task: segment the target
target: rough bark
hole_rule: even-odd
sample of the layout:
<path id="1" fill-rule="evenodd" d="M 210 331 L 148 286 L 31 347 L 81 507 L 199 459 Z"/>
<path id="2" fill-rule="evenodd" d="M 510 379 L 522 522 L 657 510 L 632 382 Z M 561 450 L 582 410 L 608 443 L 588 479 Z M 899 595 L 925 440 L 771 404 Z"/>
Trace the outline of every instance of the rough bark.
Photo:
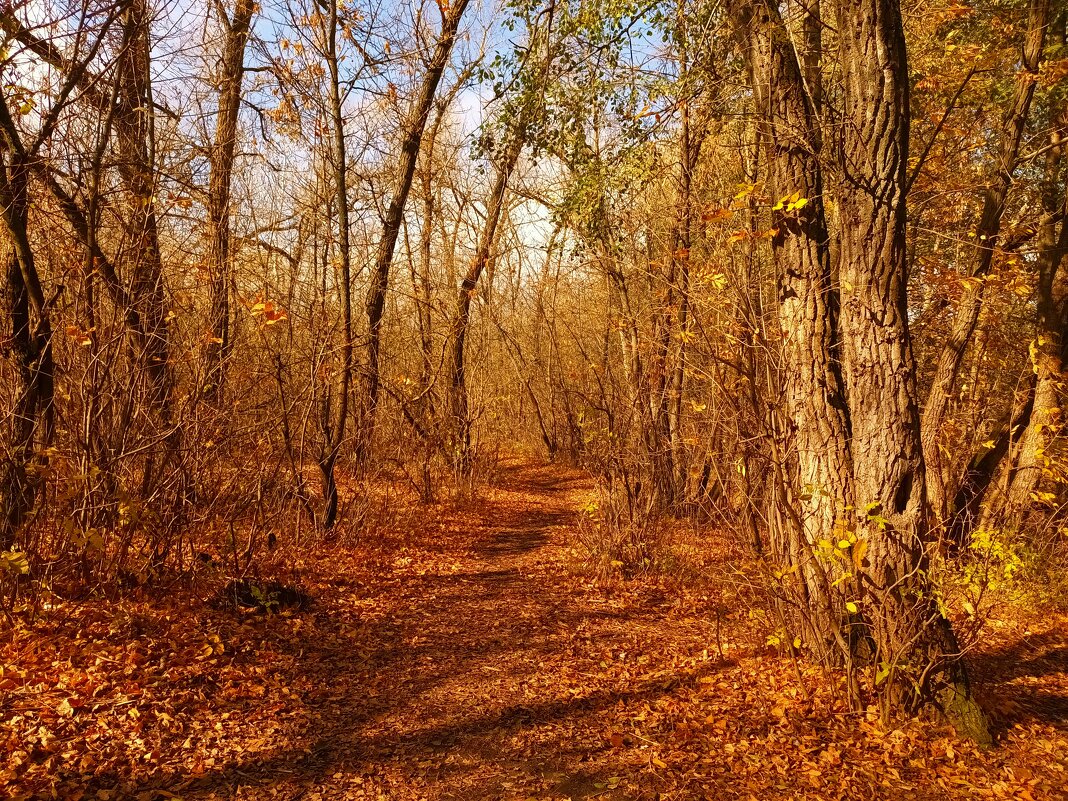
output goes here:
<path id="1" fill-rule="evenodd" d="M 735 0 L 730 8 L 747 57 L 757 107 L 759 129 L 768 164 L 770 193 L 776 200 L 792 197 L 806 201 L 797 209 L 781 203 L 774 212 L 772 245 L 777 267 L 779 290 L 778 316 L 783 340 L 783 377 L 795 476 L 799 510 L 796 521 L 784 520 L 785 530 L 773 535 L 775 548 L 805 579 L 795 586 L 797 604 L 809 608 L 807 642 L 821 659 L 833 662 L 849 658 L 840 652 L 837 617 L 839 612 L 823 567 L 813 556 L 813 544 L 832 537 L 838 521 L 852 501 L 849 419 L 837 355 L 837 301 L 831 285 L 831 269 L 824 207 L 819 127 L 811 97 L 805 89 L 801 67 L 775 3 Z"/>
<path id="2" fill-rule="evenodd" d="M 888 711 L 934 703 L 966 734 L 989 742 L 985 718 L 972 698 L 951 627 L 939 612 L 926 571 L 927 520 L 922 448 L 906 307 L 905 206 L 909 124 L 908 71 L 900 8 L 895 0 L 865 0 L 835 3 L 842 94 L 841 125 L 821 130 L 816 100 L 821 90 L 812 57 L 803 60 L 772 0 L 732 0 L 729 7 L 746 53 L 766 155 L 775 214 L 772 244 L 779 271 L 784 383 L 797 471 L 792 475 L 785 455 L 775 456 L 773 527 L 781 530 L 773 544 L 799 576 L 796 602 L 809 610 L 814 639 L 822 640 L 825 659 L 839 652 L 847 662 L 860 653 L 857 647 L 871 637 Z M 811 558 L 822 543 L 854 530 L 867 553 L 853 559 L 856 576 L 842 575 L 836 591 L 829 582 L 833 570 Z M 832 282 L 829 235 L 824 207 L 823 149 L 832 147 L 836 160 L 833 184 L 838 206 L 836 287 Z M 813 25 L 805 25 L 807 54 L 821 50 Z M 840 589 L 853 593 L 853 603 L 845 607 Z"/>
<path id="3" fill-rule="evenodd" d="M 850 410 L 854 489 L 857 507 L 867 513 L 861 527 L 868 542 L 866 569 L 859 569 L 862 613 L 877 648 L 876 661 L 886 674 L 888 706 L 908 708 L 934 702 L 963 733 L 985 743 L 990 737 L 985 717 L 973 698 L 952 629 L 938 608 L 927 572 L 928 528 L 922 448 L 906 307 L 906 171 L 910 122 L 907 59 L 900 8 L 896 0 L 840 0 L 835 5 L 843 83 L 843 118 L 839 155 L 839 170 L 841 322 L 844 374 Z"/>

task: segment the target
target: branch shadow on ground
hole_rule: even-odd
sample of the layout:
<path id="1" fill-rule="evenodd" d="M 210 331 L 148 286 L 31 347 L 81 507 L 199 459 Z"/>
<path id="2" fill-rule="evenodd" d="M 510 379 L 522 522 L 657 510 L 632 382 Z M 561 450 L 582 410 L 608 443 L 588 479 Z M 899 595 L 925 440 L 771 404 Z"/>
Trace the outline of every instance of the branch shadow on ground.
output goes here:
<path id="1" fill-rule="evenodd" d="M 331 783 L 332 776 L 371 773 L 385 764 L 401 765 L 413 781 L 420 781 L 410 766 L 436 762 L 438 788 L 447 794 L 462 786 L 469 797 L 493 797 L 492 780 L 476 772 L 481 763 L 519 764 L 507 745 L 510 738 L 525 729 L 586 723 L 587 739 L 554 736 L 527 771 L 533 774 L 582 760 L 610 744 L 589 742 L 588 732 L 601 730 L 600 716 L 621 704 L 652 703 L 716 669 L 710 662 L 692 670 L 607 681 L 605 686 L 583 690 L 561 684 L 547 697 L 495 697 L 481 671 L 491 664 L 504 665 L 506 673 L 493 674 L 520 686 L 563 658 L 561 648 L 580 629 L 591 652 L 613 642 L 621 616 L 616 610 L 591 608 L 562 584 L 529 582 L 510 560 L 536 550 L 549 541 L 549 528 L 569 522 L 570 512 L 559 506 L 540 506 L 527 515 L 514 505 L 490 507 L 485 514 L 493 529 L 471 549 L 485 569 L 412 577 L 390 609 L 373 622 L 356 627 L 339 625 L 328 608 L 316 611 L 320 630 L 335 637 L 312 643 L 297 629 L 275 646 L 291 660 L 291 687 L 302 677 L 333 677 L 349 682 L 353 692 L 339 702 L 328 681 L 320 681 L 302 698 L 309 718 L 302 730 L 267 753 L 241 755 L 194 777 L 175 771 L 121 791 L 135 797 L 156 791 L 180 792 L 186 799 L 220 791 L 226 797 L 239 787 L 267 789 L 283 784 L 307 787 Z M 458 683 L 463 691 L 476 687 L 478 698 L 433 709 L 434 692 Z M 87 791 L 110 790 L 123 784 L 121 775 L 76 776 Z M 662 603 L 631 610 L 626 619 L 655 625 L 669 612 Z M 571 793 L 576 799 L 592 793 L 600 773 L 587 771 Z M 221 703 L 215 711 L 240 716 L 241 706 Z M 504 479 L 526 488 L 528 479 L 506 473 Z M 564 482 L 544 478 L 544 487 L 560 487 Z M 461 758 L 443 763 L 443 754 Z"/>
<path id="2" fill-rule="evenodd" d="M 1007 729 L 1018 722 L 1040 722 L 1068 728 L 1068 634 L 1056 631 L 1049 631 L 1040 634 L 1025 636 L 1008 645 L 991 652 L 976 654 L 970 660 L 970 664 L 992 706 L 996 708 L 995 718 L 999 728 Z M 1050 681 L 1037 685 L 1034 681 L 1019 682 L 1019 680 L 1050 680 L 1056 676 L 1063 676 L 1060 693 L 1050 686 Z"/>

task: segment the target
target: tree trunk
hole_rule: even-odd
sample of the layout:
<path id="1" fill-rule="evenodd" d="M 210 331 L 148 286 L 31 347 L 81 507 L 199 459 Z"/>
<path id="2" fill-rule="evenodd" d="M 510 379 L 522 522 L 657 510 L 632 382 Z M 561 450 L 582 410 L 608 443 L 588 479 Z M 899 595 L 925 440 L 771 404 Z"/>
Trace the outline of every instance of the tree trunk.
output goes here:
<path id="1" fill-rule="evenodd" d="M 342 320 L 340 364 L 336 374 L 336 387 L 327 388 L 323 412 L 324 442 L 319 464 L 323 479 L 324 505 L 322 524 L 324 529 L 331 529 L 336 521 L 338 506 L 338 494 L 334 471 L 346 430 L 353 363 L 353 336 L 351 290 L 351 260 L 346 146 L 337 47 L 338 23 L 338 0 L 332 0 L 329 12 L 327 36 L 328 48 L 327 58 L 330 80 L 330 95 L 329 99 L 333 140 L 332 164 L 338 220 L 338 275 Z"/>
<path id="2" fill-rule="evenodd" d="M 372 270 L 365 305 L 368 321 L 365 370 L 360 413 L 360 426 L 357 436 L 356 457 L 359 464 L 366 464 L 370 457 L 377 411 L 380 379 L 381 331 L 390 270 L 409 192 L 418 160 L 423 134 L 440 80 L 449 60 L 460 22 L 469 0 L 456 0 L 453 4 L 442 3 L 442 27 L 403 135 L 398 166 Z"/>
<path id="3" fill-rule="evenodd" d="M 108 83 L 87 69 L 98 48 L 93 47 L 81 62 L 71 61 L 49 41 L 39 38 L 24 26 L 12 13 L 0 11 L 0 22 L 7 33 L 48 64 L 64 74 L 69 84 L 101 112 L 101 142 L 93 165 L 97 172 L 106 141 L 114 129 L 119 153 L 119 170 L 125 190 L 138 208 L 152 202 L 151 185 L 155 169 L 148 159 L 151 146 L 144 140 L 151 127 L 148 122 L 152 112 L 148 82 L 149 24 L 148 8 L 142 0 L 116 5 L 114 14 L 102 28 L 98 42 L 103 42 L 113 20 L 121 17 L 122 47 L 110 93 L 104 90 Z M 135 369 L 144 364 L 146 355 L 166 344 L 152 328 L 160 314 L 150 314 L 152 303 L 138 302 L 134 281 L 129 286 L 121 280 L 114 260 L 105 254 L 96 238 L 95 218 L 78 205 L 73 193 L 64 189 L 45 160 L 32 157 L 28 165 L 47 186 L 100 274 L 112 300 L 122 313 L 132 341 L 131 347 Z M 169 397 L 165 346 L 161 358 L 157 358 L 149 371 L 159 388 L 149 393 L 154 397 Z M 137 243 L 143 239 L 146 226 L 133 223 L 129 226 L 143 233 L 132 237 Z M 148 236 L 156 229 L 152 210 Z M 99 183 L 99 175 L 94 173 L 90 182 Z M 39 133 L 35 147 L 45 142 Z"/>
<path id="4" fill-rule="evenodd" d="M 465 344 L 469 325 L 471 300 L 477 289 L 479 279 L 492 263 L 498 225 L 503 213 L 509 180 L 517 162 L 523 146 L 522 130 L 510 133 L 497 166 L 496 176 L 487 205 L 485 222 L 473 261 L 460 285 L 452 328 L 449 359 L 450 369 L 450 414 L 453 431 L 453 454 L 463 476 L 469 476 L 472 465 L 471 440 L 471 426 L 466 379 Z"/>
<path id="5" fill-rule="evenodd" d="M 678 207 L 676 213 L 677 242 L 681 257 L 675 277 L 678 307 L 676 328 L 679 335 L 672 356 L 672 365 L 666 397 L 668 408 L 668 433 L 674 471 L 674 488 L 684 499 L 687 488 L 688 464 L 683 446 L 682 409 L 686 380 L 686 346 L 690 332 L 690 259 L 693 242 L 693 202 L 692 195 L 693 177 L 703 142 L 703 135 L 692 130 L 690 105 L 686 104 L 682 108 L 679 146 L 680 166 Z M 686 50 L 683 45 L 680 64 L 684 72 L 687 68 Z"/>
<path id="6" fill-rule="evenodd" d="M 1052 136 L 1043 189 L 1043 211 L 1037 243 L 1039 271 L 1036 336 L 1030 347 L 1031 362 L 1035 376 L 1032 411 L 1026 428 L 1020 437 L 1005 497 L 1004 509 L 984 525 L 999 525 L 1015 530 L 1019 528 L 1047 464 L 1046 450 L 1063 424 L 1060 395 L 1064 377 L 1064 361 L 1068 347 L 1068 239 L 1068 193 L 1059 181 L 1064 147 L 1060 130 L 1055 130 Z"/>
<path id="7" fill-rule="evenodd" d="M 960 732 L 984 743 L 991 740 L 985 716 L 973 698 L 951 625 L 940 612 L 927 571 L 928 530 L 924 467 L 913 362 L 908 331 L 906 286 L 906 173 L 910 121 L 907 55 L 898 0 L 839 0 L 836 4 L 842 66 L 845 118 L 841 127 L 839 197 L 842 359 L 849 406 L 856 506 L 865 513 L 861 528 L 867 540 L 868 567 L 858 566 L 861 614 L 874 639 L 880 672 L 886 680 L 888 706 L 912 708 L 932 701 L 952 720 Z"/>
<path id="8" fill-rule="evenodd" d="M 907 323 L 905 259 L 905 203 L 909 124 L 908 71 L 900 11 L 896 0 L 839 1 L 835 5 L 842 84 L 842 125 L 822 131 L 817 103 L 820 91 L 811 58 L 807 70 L 775 3 L 768 0 L 733 0 L 730 9 L 747 57 L 774 196 L 772 243 L 779 272 L 785 391 L 795 457 L 775 456 L 778 533 L 772 544 L 801 581 L 782 582 L 811 616 L 812 645 L 825 660 L 837 655 L 848 664 L 869 636 L 875 644 L 876 683 L 882 684 L 888 712 L 934 702 L 965 734 L 989 742 L 985 718 L 972 698 L 952 630 L 939 610 L 926 571 L 927 510 L 915 377 Z M 831 280 L 830 243 L 824 207 L 821 154 L 831 133 L 839 167 L 834 182 L 839 210 L 838 269 L 840 304 Z M 819 559 L 813 554 L 851 537 L 849 560 Z M 819 51 L 813 26 L 805 26 L 807 49 Z M 784 471 L 795 460 L 796 475 Z"/>
<path id="9" fill-rule="evenodd" d="M 132 244 L 130 252 L 131 276 L 129 298 L 137 317 L 143 338 L 139 345 L 138 361 L 144 368 L 147 380 L 147 400 L 164 425 L 169 425 L 171 414 L 171 379 L 168 361 L 169 339 L 165 314 L 165 294 L 156 209 L 156 194 L 154 146 L 154 120 L 150 73 L 150 12 L 146 0 L 131 0 L 123 21 L 123 47 L 117 66 L 117 102 L 115 118 L 120 170 L 130 206 L 128 226 Z"/>
<path id="10" fill-rule="evenodd" d="M 51 326 L 48 311 L 28 238 L 28 171 L 20 156 L 18 142 L 6 141 L 0 156 L 0 202 L 9 243 L 5 267 L 3 291 L 0 297 L 9 329 L 5 350 L 15 361 L 17 382 L 13 389 L 14 404 L 2 430 L 0 473 L 0 503 L 4 512 L 0 521 L 0 551 L 13 547 L 20 527 L 35 505 L 36 487 L 31 468 L 38 453 L 37 445 L 47 446 L 51 440 L 53 425 L 54 368 L 51 344 Z M 7 106 L 4 102 L 0 113 L 10 122 Z"/>
<path id="11" fill-rule="evenodd" d="M 830 590 L 831 580 L 813 553 L 813 546 L 832 537 L 839 521 L 852 501 L 849 419 L 837 355 L 837 298 L 832 290 L 827 228 L 823 205 L 823 182 L 818 150 L 821 137 L 812 97 L 805 89 L 801 65 L 791 45 L 777 7 L 771 2 L 740 0 L 731 9 L 747 55 L 758 113 L 759 135 L 767 155 L 770 190 L 775 200 L 795 198 L 792 209 L 789 203 L 775 203 L 772 244 L 779 282 L 779 321 L 783 338 L 783 377 L 793 456 L 799 508 L 797 520 L 783 522 L 793 530 L 773 533 L 773 545 L 780 559 L 799 571 L 804 581 L 785 585 L 795 605 L 807 609 L 807 617 L 798 623 L 805 629 L 805 641 L 821 661 L 848 662 L 838 630 L 843 600 Z"/>
<path id="12" fill-rule="evenodd" d="M 1002 127 L 1000 149 L 990 183 L 983 196 L 983 210 L 976 232 L 978 253 L 955 316 L 950 334 L 941 351 L 932 384 L 924 406 L 921 427 L 929 499 L 936 522 L 942 523 L 951 512 L 950 503 L 956 495 L 956 488 L 947 475 L 947 465 L 942 453 L 941 436 L 951 398 L 955 393 L 960 369 L 976 328 L 982 307 L 985 281 L 991 267 L 1001 228 L 1001 223 L 1033 97 L 1050 13 L 1050 0 L 1031 0 L 1027 32 L 1022 49 L 1022 70 L 1018 73 L 1013 101 L 1007 113 Z"/>
<path id="13" fill-rule="evenodd" d="M 207 216 L 209 239 L 210 299 L 209 338 L 204 349 L 204 392 L 208 401 L 217 406 L 225 399 L 225 363 L 230 350 L 229 303 L 229 288 L 232 272 L 230 217 L 231 182 L 237 138 L 238 118 L 241 104 L 245 49 L 257 3 L 252 0 L 236 0 L 231 18 L 227 19 L 220 3 L 220 14 L 224 32 L 223 52 L 220 62 L 218 101 L 215 136 L 210 158 L 211 168 L 207 206 Z"/>

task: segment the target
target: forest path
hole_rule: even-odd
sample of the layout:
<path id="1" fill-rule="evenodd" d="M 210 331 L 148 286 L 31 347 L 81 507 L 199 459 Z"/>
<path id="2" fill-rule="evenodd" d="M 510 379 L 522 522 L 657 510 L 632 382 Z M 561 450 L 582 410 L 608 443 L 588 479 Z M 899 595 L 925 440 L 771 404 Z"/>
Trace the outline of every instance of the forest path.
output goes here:
<path id="1" fill-rule="evenodd" d="M 339 615 L 352 603 L 348 635 L 322 651 L 314 672 L 343 681 L 340 687 L 321 681 L 314 701 L 317 738 L 300 767 L 306 779 L 323 783 L 323 798 L 338 797 L 344 785 L 374 787 L 392 797 L 469 799 L 610 797 L 623 790 L 623 778 L 592 759 L 622 746 L 622 736 L 605 717 L 619 705 L 653 701 L 676 685 L 680 648 L 694 665 L 707 662 L 708 625 L 688 615 L 675 620 L 665 593 L 652 590 L 626 600 L 576 589 L 574 527 L 579 510 L 592 490 L 587 477 L 556 467 L 509 460 L 482 497 L 458 520 L 440 519 L 420 554 L 398 554 L 390 576 L 371 588 L 338 589 Z M 650 766 L 651 752 L 647 743 L 628 758 L 632 770 Z"/>
<path id="2" fill-rule="evenodd" d="M 34 623 L 0 638 L 0 798 L 82 801 L 230 801 L 238 799 L 417 801 L 687 801 L 701 799 L 1063 799 L 1068 777 L 1068 617 L 1047 613 L 1008 615 L 970 660 L 1001 734 L 1000 747 L 984 752 L 925 720 L 888 730 L 845 710 L 836 680 L 813 666 L 797 665 L 765 644 L 774 627 L 720 533 L 679 525 L 671 552 L 690 570 L 688 582 L 668 585 L 652 576 L 602 586 L 586 578 L 582 568 L 580 511 L 593 495 L 590 478 L 558 466 L 506 459 L 477 498 L 466 504 L 405 505 L 397 485 L 381 486 L 390 526 L 367 526 L 362 546 L 343 542 L 293 543 L 275 551 L 274 576 L 297 574 L 316 602 L 306 611 L 262 615 L 205 603 L 229 577 L 216 565 L 173 591 L 59 603 Z M 811 702 L 798 687 L 797 670 L 803 670 Z"/>

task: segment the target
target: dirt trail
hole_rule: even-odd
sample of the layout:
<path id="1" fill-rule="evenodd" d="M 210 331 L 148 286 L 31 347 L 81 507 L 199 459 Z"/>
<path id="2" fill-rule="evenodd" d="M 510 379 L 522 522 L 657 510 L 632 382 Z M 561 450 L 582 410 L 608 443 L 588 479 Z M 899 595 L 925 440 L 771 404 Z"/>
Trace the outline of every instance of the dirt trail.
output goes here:
<path id="1" fill-rule="evenodd" d="M 280 568 L 299 570 L 316 603 L 295 615 L 239 615 L 207 606 L 195 587 L 183 595 L 102 599 L 59 607 L 0 644 L 0 798 L 136 801 L 250 799 L 416 801 L 689 801 L 693 799 L 880 799 L 1063 798 L 1068 782 L 1068 642 L 1063 615 L 1000 623 L 986 648 L 970 656 L 1002 735 L 1000 747 L 983 753 L 928 721 L 887 730 L 845 710 L 833 677 L 801 664 L 809 697 L 799 689 L 795 664 L 764 644 L 772 624 L 708 532 L 702 532 L 703 582 L 668 590 L 649 579 L 603 588 L 583 579 L 576 547 L 576 516 L 591 494 L 588 478 L 558 467 L 506 461 L 480 498 L 464 507 L 410 507 L 410 529 L 355 549 L 326 544 L 289 550 Z"/>
<path id="2" fill-rule="evenodd" d="M 324 653 L 316 672 L 347 677 L 346 687 L 359 687 L 358 697 L 340 698 L 326 685 L 312 703 L 318 715 L 317 741 L 300 767 L 308 779 L 325 780 L 324 799 L 342 791 L 337 782 L 369 785 L 410 796 L 466 799 L 611 796 L 619 777 L 583 769 L 593 755 L 612 748 L 612 732 L 603 715 L 621 702 L 658 694 L 617 664 L 637 661 L 668 633 L 674 654 L 682 637 L 697 656 L 704 652 L 706 631 L 691 618 L 682 626 L 666 626 L 669 609 L 663 594 L 647 593 L 642 609 L 623 609 L 602 594 L 576 591 L 576 577 L 565 570 L 572 557 L 574 517 L 590 487 L 580 475 L 522 463 L 509 463 L 479 508 L 477 520 L 467 520 L 466 546 L 443 537 L 441 569 L 429 570 L 416 559 L 410 571 L 402 569 L 378 589 L 379 599 L 373 622 L 361 616 L 348 638 Z"/>

